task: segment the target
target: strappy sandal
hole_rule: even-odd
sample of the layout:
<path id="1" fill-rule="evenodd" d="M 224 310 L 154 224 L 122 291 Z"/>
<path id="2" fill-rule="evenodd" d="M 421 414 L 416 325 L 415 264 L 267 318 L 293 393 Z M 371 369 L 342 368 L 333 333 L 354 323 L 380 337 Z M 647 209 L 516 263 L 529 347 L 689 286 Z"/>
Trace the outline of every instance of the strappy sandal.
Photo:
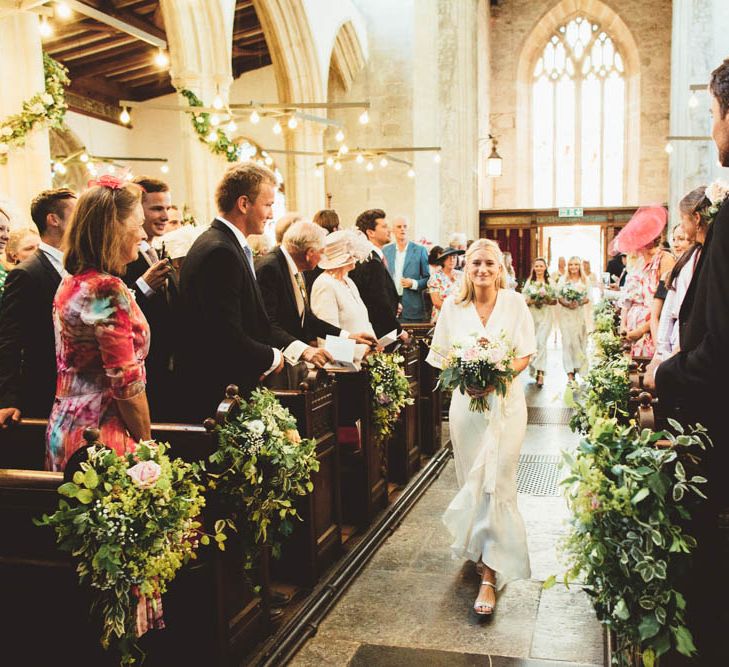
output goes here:
<path id="1" fill-rule="evenodd" d="M 537 373 L 536 380 L 536 384 L 538 388 L 542 388 L 544 383 L 544 375 L 543 371 L 538 371 Z"/>
<path id="2" fill-rule="evenodd" d="M 496 605 L 491 605 L 484 602 L 480 602 L 477 600 L 474 604 L 473 608 L 475 613 L 480 616 L 487 616 L 492 614 Z M 480 585 L 483 586 L 489 586 L 494 589 L 494 592 L 496 592 L 496 586 L 494 583 L 487 581 L 482 581 Z"/>

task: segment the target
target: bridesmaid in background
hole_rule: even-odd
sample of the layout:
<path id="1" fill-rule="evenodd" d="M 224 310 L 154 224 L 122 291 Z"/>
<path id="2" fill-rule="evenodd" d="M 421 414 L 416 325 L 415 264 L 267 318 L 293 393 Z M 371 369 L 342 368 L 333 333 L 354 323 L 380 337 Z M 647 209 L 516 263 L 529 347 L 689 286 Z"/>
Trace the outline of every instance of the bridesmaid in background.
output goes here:
<path id="1" fill-rule="evenodd" d="M 539 388 L 543 386 L 547 357 L 547 346 L 548 338 L 554 323 L 553 306 L 557 303 L 555 298 L 543 303 L 538 303 L 526 296 L 527 304 L 534 323 L 537 349 L 536 354 L 531 358 L 530 373 L 536 376 L 536 383 Z M 550 287 L 551 283 L 546 261 L 542 258 L 537 258 L 534 262 L 530 276 L 524 288 L 525 293 L 529 287 Z"/>
<path id="2" fill-rule="evenodd" d="M 559 288 L 570 287 L 585 293 L 585 297 L 581 303 L 566 300 L 560 296 L 558 300 L 560 305 L 559 321 L 562 338 L 563 356 L 563 365 L 569 381 L 573 381 L 577 373 L 584 374 L 587 358 L 586 354 L 587 346 L 587 326 L 583 307 L 589 303 L 589 283 L 584 273 L 581 260 L 575 256 L 569 259 L 565 276 L 560 282 Z"/>

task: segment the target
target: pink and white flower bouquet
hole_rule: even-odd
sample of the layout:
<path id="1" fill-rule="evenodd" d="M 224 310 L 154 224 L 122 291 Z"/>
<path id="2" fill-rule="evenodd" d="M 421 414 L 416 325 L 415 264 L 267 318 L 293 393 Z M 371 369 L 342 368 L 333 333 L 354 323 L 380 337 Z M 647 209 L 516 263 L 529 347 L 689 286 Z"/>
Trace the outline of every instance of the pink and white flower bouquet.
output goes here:
<path id="1" fill-rule="evenodd" d="M 461 342 L 455 343 L 445 356 L 446 364 L 442 370 L 438 382 L 438 388 L 453 390 L 460 389 L 462 393 L 479 392 L 491 389 L 498 395 L 505 396 L 511 381 L 517 374 L 513 368 L 515 353 L 514 347 L 503 332 L 496 340 L 492 340 L 474 335 Z M 489 411 L 488 394 L 475 396 L 471 395 L 469 406 L 470 411 L 485 412 Z"/>
<path id="2" fill-rule="evenodd" d="M 546 305 L 552 305 L 557 302 L 554 290 L 549 284 L 543 283 L 534 283 L 530 281 L 525 286 L 522 293 L 525 297 L 530 300 L 535 307 L 540 308 Z"/>

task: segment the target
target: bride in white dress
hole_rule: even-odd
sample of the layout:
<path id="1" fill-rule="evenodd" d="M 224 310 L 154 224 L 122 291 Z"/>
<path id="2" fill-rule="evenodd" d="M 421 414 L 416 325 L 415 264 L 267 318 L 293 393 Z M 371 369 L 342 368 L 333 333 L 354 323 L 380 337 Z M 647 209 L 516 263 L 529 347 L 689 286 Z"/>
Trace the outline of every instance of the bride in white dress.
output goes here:
<path id="1" fill-rule="evenodd" d="M 474 561 L 481 575 L 481 585 L 473 610 L 480 615 L 492 614 L 496 601 L 495 592 L 511 581 L 531 577 L 525 527 L 517 506 L 516 478 L 519 456 L 526 430 L 527 416 L 526 403 L 521 383 L 516 377 L 504 398 L 488 391 L 472 393 L 489 393 L 490 410 L 485 413 L 469 411 L 469 395 L 454 390 L 449 413 L 451 434 L 459 491 L 447 508 L 443 520 L 453 539 L 451 548 L 455 556 Z M 507 289 L 502 253 L 494 240 L 480 239 L 471 245 L 467 252 L 463 286 L 460 294 L 446 298 L 436 325 L 431 350 L 426 361 L 437 368 L 442 368 L 448 351 L 455 342 L 477 333 L 489 339 L 497 338 L 503 331 L 517 352 L 513 367 L 518 373 L 525 369 L 536 349 L 533 321 L 522 295 Z"/>

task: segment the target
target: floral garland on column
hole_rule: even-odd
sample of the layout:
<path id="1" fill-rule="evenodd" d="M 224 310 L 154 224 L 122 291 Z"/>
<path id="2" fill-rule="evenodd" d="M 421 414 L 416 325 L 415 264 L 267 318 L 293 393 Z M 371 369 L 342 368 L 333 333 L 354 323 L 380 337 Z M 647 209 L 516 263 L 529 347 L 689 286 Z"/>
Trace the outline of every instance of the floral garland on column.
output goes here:
<path id="1" fill-rule="evenodd" d="M 65 99 L 64 88 L 70 84 L 67 69 L 44 52 L 43 59 L 45 82 L 45 91 L 38 93 L 22 104 L 22 112 L 8 117 L 0 121 L 0 164 L 6 164 L 8 151 L 13 147 L 24 147 L 28 135 L 33 131 L 42 127 L 48 127 L 57 128 L 61 127 L 67 108 Z"/>
<path id="2" fill-rule="evenodd" d="M 192 113 L 192 125 L 202 143 L 206 144 L 212 153 L 223 156 L 229 162 L 237 162 L 240 158 L 240 147 L 228 137 L 222 129 L 213 126 L 211 122 L 211 114 L 204 112 Z M 188 89 L 183 89 L 178 92 L 187 99 L 191 107 L 203 107 L 203 102 L 195 93 Z M 214 142 L 207 140 L 211 132 L 215 132 L 217 137 Z"/>

